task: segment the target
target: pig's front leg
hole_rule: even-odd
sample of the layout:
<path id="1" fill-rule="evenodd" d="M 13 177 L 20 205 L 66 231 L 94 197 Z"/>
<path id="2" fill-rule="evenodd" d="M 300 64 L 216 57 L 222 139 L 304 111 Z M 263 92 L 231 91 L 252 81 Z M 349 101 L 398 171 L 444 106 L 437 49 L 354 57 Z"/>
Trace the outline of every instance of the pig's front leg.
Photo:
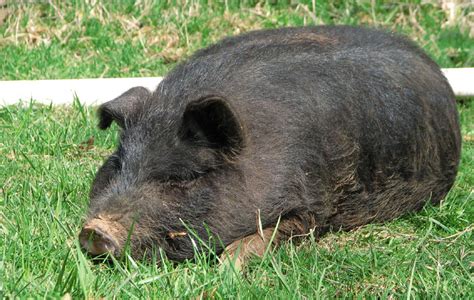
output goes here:
<path id="1" fill-rule="evenodd" d="M 270 227 L 236 241 L 227 246 L 221 256 L 221 262 L 225 264 L 233 261 L 236 269 L 241 269 L 242 267 L 252 256 L 263 257 L 268 246 L 271 243 L 270 247 L 275 247 L 292 238 L 300 238 L 310 233 L 310 230 L 315 228 L 315 222 L 313 217 L 293 217 L 281 221 L 276 230 L 275 227 Z M 272 240 L 273 233 L 275 235 Z"/>

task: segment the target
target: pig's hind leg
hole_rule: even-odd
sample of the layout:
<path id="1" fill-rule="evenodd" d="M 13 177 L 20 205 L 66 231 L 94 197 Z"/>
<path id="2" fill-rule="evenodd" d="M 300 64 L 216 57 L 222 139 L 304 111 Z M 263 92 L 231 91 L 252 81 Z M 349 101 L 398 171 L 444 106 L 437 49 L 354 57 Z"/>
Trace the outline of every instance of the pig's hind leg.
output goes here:
<path id="1" fill-rule="evenodd" d="M 279 224 L 277 228 L 273 227 L 269 227 L 258 231 L 257 233 L 247 236 L 228 245 L 221 256 L 221 261 L 224 265 L 229 262 L 233 262 L 236 269 L 241 269 L 242 267 L 252 256 L 263 257 L 268 247 L 277 247 L 283 243 L 290 240 L 299 240 L 309 234 L 311 230 L 316 227 L 314 217 L 310 216 L 297 216 L 282 220 Z"/>

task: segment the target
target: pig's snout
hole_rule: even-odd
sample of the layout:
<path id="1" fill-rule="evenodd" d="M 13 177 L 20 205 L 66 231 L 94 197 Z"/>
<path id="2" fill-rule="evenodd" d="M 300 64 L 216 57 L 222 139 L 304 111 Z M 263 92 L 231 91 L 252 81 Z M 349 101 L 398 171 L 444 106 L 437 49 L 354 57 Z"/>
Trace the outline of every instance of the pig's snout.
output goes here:
<path id="1" fill-rule="evenodd" d="M 103 254 L 112 254 L 116 256 L 120 255 L 124 242 L 127 233 L 124 227 L 120 224 L 118 222 L 99 217 L 89 220 L 84 226 L 79 236 L 79 240 L 82 248 L 90 254 L 95 256 Z"/>

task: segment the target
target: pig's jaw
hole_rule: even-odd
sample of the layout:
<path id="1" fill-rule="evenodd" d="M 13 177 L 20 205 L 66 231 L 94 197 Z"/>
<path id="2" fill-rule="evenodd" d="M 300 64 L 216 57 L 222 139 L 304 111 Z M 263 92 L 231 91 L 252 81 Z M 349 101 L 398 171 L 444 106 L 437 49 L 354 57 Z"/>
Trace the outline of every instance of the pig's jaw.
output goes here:
<path id="1" fill-rule="evenodd" d="M 105 254 L 111 254 L 117 256 L 119 256 L 124 245 L 127 235 L 127 231 L 123 225 L 116 221 L 114 221 L 111 217 L 103 215 L 99 215 L 86 222 L 79 236 L 79 240 L 82 248 L 90 254 L 95 256 Z"/>

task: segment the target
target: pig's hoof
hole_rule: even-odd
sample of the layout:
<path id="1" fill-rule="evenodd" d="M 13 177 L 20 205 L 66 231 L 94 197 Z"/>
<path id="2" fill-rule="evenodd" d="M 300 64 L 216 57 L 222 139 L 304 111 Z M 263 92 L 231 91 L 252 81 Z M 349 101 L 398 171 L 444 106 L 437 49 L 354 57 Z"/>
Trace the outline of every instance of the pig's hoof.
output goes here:
<path id="1" fill-rule="evenodd" d="M 91 255 L 95 256 L 105 254 L 111 254 L 116 255 L 120 253 L 120 244 L 118 241 L 116 236 L 119 230 L 116 225 L 111 222 L 105 220 L 99 219 L 93 219 L 85 225 L 81 232 L 79 236 L 79 240 L 82 247 L 87 252 Z"/>
<path id="2" fill-rule="evenodd" d="M 235 241 L 226 247 L 223 253 L 220 257 L 221 264 L 224 265 L 232 264 L 236 270 L 241 270 L 243 267 L 251 257 L 263 257 L 270 241 L 273 230 L 273 228 L 269 228 L 264 230 L 263 230 L 262 234 L 254 234 L 246 237 L 240 240 Z"/>

